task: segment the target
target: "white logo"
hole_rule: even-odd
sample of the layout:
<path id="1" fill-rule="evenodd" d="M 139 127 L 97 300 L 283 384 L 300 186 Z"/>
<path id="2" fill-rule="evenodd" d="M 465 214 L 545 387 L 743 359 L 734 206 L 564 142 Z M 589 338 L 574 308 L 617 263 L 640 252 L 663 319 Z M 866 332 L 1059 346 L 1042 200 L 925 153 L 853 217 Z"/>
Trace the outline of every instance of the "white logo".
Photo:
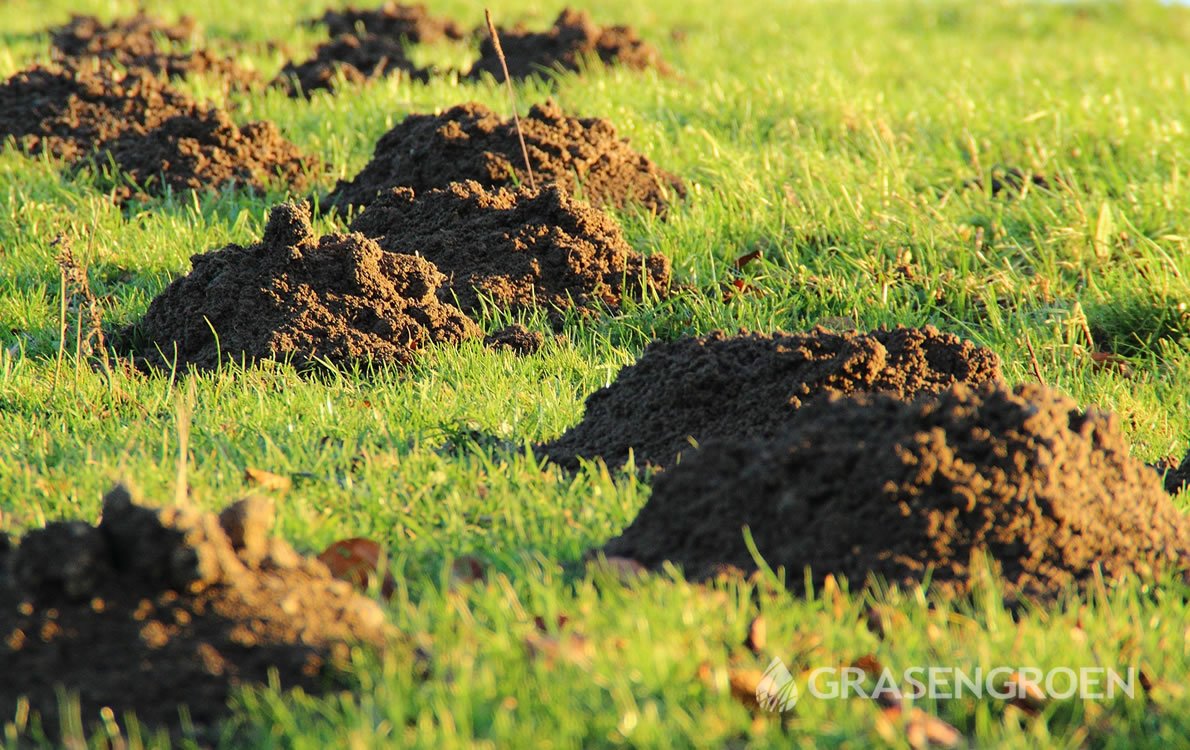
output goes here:
<path id="1" fill-rule="evenodd" d="M 798 699 L 798 689 L 793 677 L 780 657 L 776 657 L 770 662 L 756 688 L 755 693 L 756 700 L 762 709 L 772 712 L 784 712 L 792 709 Z"/>

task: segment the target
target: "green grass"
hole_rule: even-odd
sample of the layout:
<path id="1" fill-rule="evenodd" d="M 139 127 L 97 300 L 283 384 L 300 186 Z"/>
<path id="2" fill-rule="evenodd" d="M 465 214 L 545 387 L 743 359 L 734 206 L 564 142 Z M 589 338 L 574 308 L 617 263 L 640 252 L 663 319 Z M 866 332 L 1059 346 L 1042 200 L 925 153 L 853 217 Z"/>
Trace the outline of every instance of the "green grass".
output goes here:
<path id="1" fill-rule="evenodd" d="M 1056 701 L 1032 717 L 992 699 L 927 702 L 923 707 L 959 728 L 973 746 L 1178 748 L 1190 734 L 1190 613 L 1185 590 L 1150 591 L 1138 584 L 1011 617 L 992 591 L 965 605 L 928 606 L 922 595 L 828 593 L 804 599 L 737 582 L 709 588 L 686 585 L 677 572 L 630 582 L 583 570 L 583 555 L 623 528 L 649 496 L 647 482 L 595 464 L 570 477 L 525 451 L 579 420 L 585 394 L 610 381 L 650 340 L 736 327 L 795 330 L 846 316 L 861 326 L 933 323 L 997 350 L 1012 384 L 1033 378 L 1025 341 L 1033 343 L 1043 379 L 1082 402 L 1115 410 L 1142 459 L 1184 452 L 1190 437 L 1190 354 L 1185 346 L 1189 285 L 1190 12 L 1153 3 L 671 1 L 594 4 L 598 21 L 635 24 L 680 72 L 675 79 L 610 70 L 558 77 L 552 93 L 572 113 L 607 117 L 642 151 L 689 181 L 691 197 L 663 222 L 627 211 L 619 216 L 631 245 L 671 256 L 679 279 L 706 294 L 631 306 L 618 315 L 571 326 L 535 356 L 520 359 L 472 345 L 434 350 L 407 371 L 303 378 L 283 367 L 235 368 L 185 379 L 96 373 L 76 359 L 72 335 L 62 346 L 58 318 L 62 295 L 51 241 L 59 232 L 72 241 L 112 327 L 134 321 L 195 252 L 258 239 L 268 207 L 285 196 L 224 195 L 163 200 L 121 212 L 93 179 L 5 149 L 0 161 L 0 529 L 14 534 L 58 518 L 96 518 L 104 489 L 125 478 L 162 503 L 173 496 L 181 396 L 194 388 L 189 475 L 194 502 L 215 510 L 246 492 L 242 472 L 248 465 L 299 478 L 279 502 L 278 533 L 309 552 L 343 536 L 370 536 L 388 545 L 402 593 L 388 607 L 393 621 L 433 653 L 427 680 L 406 660 L 360 656 L 354 690 L 315 698 L 262 689 L 242 693 L 226 732 L 228 745 L 300 747 L 904 747 L 909 740 L 866 700 L 803 702 L 783 717 L 755 717 L 727 691 L 728 665 L 761 667 L 778 655 L 795 671 L 845 664 L 870 653 L 887 666 L 1141 666 L 1156 685 L 1140 700 L 1106 702 Z M 505 109 L 503 88 L 445 78 L 424 85 L 390 81 L 295 102 L 276 92 L 224 96 L 214 81 L 189 81 L 188 90 L 228 105 L 238 121 L 271 118 L 291 140 L 332 165 L 323 187 L 362 168 L 377 137 L 407 114 L 474 100 Z M 322 11 L 320 1 L 162 3 L 197 16 L 215 45 L 238 43 L 242 61 L 271 78 L 285 59 L 262 42 L 283 38 L 298 56 L 321 38 L 295 22 Z M 134 2 L 0 3 L 0 76 L 47 57 L 44 28 L 83 11 L 109 18 L 134 11 Z M 1016 196 L 963 185 L 1009 166 L 1048 176 L 1052 188 Z M 582 658 L 544 659 L 527 650 L 535 616 L 571 618 L 559 637 Z M 722 303 L 715 292 L 737 256 L 763 249 L 745 275 L 763 294 Z M 545 26 L 563 4 L 497 1 L 494 17 Z M 489 564 L 486 583 L 451 587 L 450 560 L 468 553 Z M 749 623 L 761 611 L 769 625 L 768 653 L 755 657 L 742 647 Z M 483 22 L 473 3 L 446 0 L 433 7 L 472 25 Z M 421 54 L 457 66 L 475 54 L 462 43 Z M 1101 349 L 1129 357 L 1129 371 L 1094 367 L 1089 354 Z M 539 81 L 517 91 L 524 108 L 552 91 Z M 887 614 L 883 640 L 864 625 L 871 606 Z"/>

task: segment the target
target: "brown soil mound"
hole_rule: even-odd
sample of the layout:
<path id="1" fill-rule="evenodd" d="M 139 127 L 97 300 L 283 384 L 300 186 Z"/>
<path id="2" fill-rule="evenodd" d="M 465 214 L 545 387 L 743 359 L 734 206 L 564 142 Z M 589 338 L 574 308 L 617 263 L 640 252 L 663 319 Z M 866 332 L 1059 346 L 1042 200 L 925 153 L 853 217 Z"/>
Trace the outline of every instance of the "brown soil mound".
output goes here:
<path id="1" fill-rule="evenodd" d="M 803 334 L 712 333 L 704 337 L 652 343 L 636 363 L 622 370 L 613 383 L 588 396 L 583 421 L 539 450 L 564 467 L 577 468 L 579 458 L 602 457 L 610 467 L 622 466 L 632 452 L 639 466 L 670 467 L 691 444 L 717 440 L 739 441 L 776 434 L 804 404 L 830 393 L 885 392 L 905 400 L 923 392 L 938 392 L 957 383 L 975 384 L 1000 381 L 1000 359 L 992 352 L 929 326 L 921 329 L 899 327 L 892 330 L 835 333 L 820 327 Z"/>
<path id="2" fill-rule="evenodd" d="M 262 193 L 271 185 L 282 185 L 293 191 L 305 191 L 314 183 L 319 166 L 318 160 L 307 156 L 283 136 L 272 122 L 256 121 L 239 128 L 223 111 L 196 107 L 170 118 L 147 133 L 129 132 L 108 143 L 96 156 L 101 166 L 112 161 L 140 190 L 123 185 L 115 192 L 118 199 L 179 192 L 249 188 Z"/>
<path id="3" fill-rule="evenodd" d="M 521 356 L 526 356 L 537 352 L 544 343 L 544 337 L 542 333 L 530 330 L 519 324 L 513 324 L 497 331 L 485 337 L 485 345 L 496 350 L 510 351 Z"/>
<path id="4" fill-rule="evenodd" d="M 19 545 L 0 553 L 0 659 L 5 677 L 0 682 L 0 710 L 12 717 L 19 697 L 25 696 L 52 738 L 59 728 L 57 687 L 78 693 L 85 726 L 99 723 L 101 709 L 110 709 L 122 725 L 126 711 L 134 711 L 141 722 L 180 734 L 179 708 L 185 703 L 197 732 L 213 740 L 215 724 L 228 713 L 227 697 L 234 686 L 267 682 L 270 670 L 275 669 L 282 685 L 317 692 L 326 686 L 327 668 L 344 662 L 350 643 L 385 644 L 390 633 L 383 611 L 375 602 L 356 593 L 348 583 L 333 579 L 322 562 L 301 556 L 280 539 L 269 539 L 273 511 L 269 501 L 253 497 L 229 507 L 219 516 L 185 508 L 150 509 L 135 503 L 127 490 L 118 486 L 105 497 L 101 522 L 95 527 L 79 521 L 54 523 L 26 534 Z"/>
<path id="5" fill-rule="evenodd" d="M 366 206 L 393 187 L 408 187 L 417 192 L 446 187 L 449 183 L 473 180 L 488 188 L 530 183 L 514 121 L 503 118 L 479 103 L 458 105 L 439 115 L 411 115 L 379 139 L 371 161 L 351 182 L 341 181 L 328 197 L 328 204 L 342 206 Z M 684 197 L 686 189 L 678 178 L 661 170 L 646 157 L 633 151 L 626 140 L 619 138 L 613 125 L 603 118 L 580 119 L 566 116 L 553 101 L 533 107 L 520 124 L 535 179 L 541 183 L 554 182 L 573 193 L 578 189 L 592 204 L 622 207 L 635 201 L 660 214 L 665 210 L 670 191 Z"/>
<path id="6" fill-rule="evenodd" d="M 669 69 L 656 49 L 642 40 L 633 28 L 625 26 L 601 27 L 594 23 L 585 11 L 566 9 L 559 14 L 552 28 L 544 32 L 532 32 L 519 25 L 511 29 L 499 29 L 499 35 L 511 78 L 524 78 L 550 71 L 579 71 L 587 61 L 601 62 L 605 65 L 619 65 L 638 70 L 653 68 L 667 74 Z M 503 81 L 503 73 L 498 56 L 490 38 L 485 37 L 480 49 L 480 58 L 469 71 L 468 77 L 477 78 L 486 73 Z"/>
<path id="7" fill-rule="evenodd" d="M 183 77 L 193 74 L 213 73 L 226 77 L 243 86 L 248 86 L 256 81 L 255 75 L 244 70 L 228 58 L 218 56 L 204 49 L 185 52 L 162 48 L 160 43 L 179 45 L 193 42 L 198 32 L 193 18 L 184 16 L 175 24 L 168 24 L 141 12 L 106 24 L 94 16 L 74 15 L 68 24 L 49 30 L 55 55 L 60 58 L 77 61 L 96 58 L 117 63 L 127 68 L 141 68 L 158 75 L 165 74 L 171 77 Z"/>
<path id="8" fill-rule="evenodd" d="M 0 87 L 0 137 L 13 136 L 21 149 L 33 154 L 45 152 L 77 164 L 93 157 L 102 168 L 114 163 L 139 189 L 122 184 L 113 191 L 118 200 L 146 193 L 160 196 L 168 190 L 221 190 L 234 185 L 262 190 L 271 183 L 283 183 L 295 190 L 307 190 L 318 167 L 317 160 L 304 156 L 269 122 L 254 122 L 239 128 L 224 112 L 198 104 L 146 71 L 121 72 L 105 62 L 89 67 L 38 66 L 14 75 Z"/>
<path id="9" fill-rule="evenodd" d="M 327 10 L 322 17 L 312 22 L 326 26 L 332 36 L 358 33 L 361 29 L 367 33 L 403 39 L 416 43 L 432 43 L 447 38 L 459 41 L 466 36 L 465 30 L 452 20 L 431 15 L 423 4 L 409 5 L 387 2 L 375 10 L 364 10 L 351 6 L 341 10 Z"/>
<path id="10" fill-rule="evenodd" d="M 188 98 L 145 71 L 135 71 L 124 75 L 103 64 L 91 69 L 51 65 L 33 67 L 15 74 L 0 86 L 0 138 L 13 136 L 22 150 L 32 154 L 47 152 L 53 156 L 73 161 L 86 156 L 99 146 L 126 133 L 147 132 L 178 113 L 189 111 L 194 105 Z"/>
<path id="11" fill-rule="evenodd" d="M 313 91 L 321 89 L 333 90 L 339 75 L 352 84 L 359 84 L 371 79 L 399 72 L 416 80 L 428 80 L 428 73 L 418 67 L 409 59 L 405 50 L 405 41 L 401 38 L 367 33 L 362 35 L 343 34 L 318 47 L 313 58 L 300 63 L 288 62 L 272 84 L 286 90 L 291 97 L 309 96 Z"/>
<path id="12" fill-rule="evenodd" d="M 817 585 L 830 573 L 861 585 L 870 573 L 900 585 L 914 585 L 930 574 L 932 590 L 961 595 L 970 589 L 972 553 L 986 551 L 998 566 L 1008 600 L 1052 597 L 1068 585 L 1088 582 L 1097 563 L 1108 578 L 1134 573 L 1144 575 L 1190 569 L 1190 525 L 1163 491 L 1158 477 L 1131 455 L 1114 416 L 1092 409 L 1083 413 L 1073 401 L 1042 386 L 1030 385 L 1011 390 L 989 383 L 974 389 L 964 385 L 908 403 L 885 394 L 838 397 L 807 407 L 783 430 L 769 439 L 709 442 L 688 461 L 658 477 L 650 499 L 635 521 L 605 548 L 606 554 L 633 558 L 651 567 L 672 560 L 694 579 L 710 576 L 723 566 L 755 570 L 740 529 L 748 525 L 761 557 L 773 568 L 785 567 L 791 588 L 801 589 L 806 565 Z"/>
<path id="13" fill-rule="evenodd" d="M 351 224 L 352 229 L 374 238 L 387 250 L 420 254 L 437 266 L 451 282 L 444 294 L 456 296 L 463 310 L 479 310 L 481 295 L 506 308 L 526 308 L 540 305 L 554 311 L 618 306 L 624 295 L 639 294 L 644 286 L 661 293 L 668 289 L 670 273 L 669 260 L 660 254 L 644 258 L 628 246 L 617 224 L 603 212 L 577 202 L 556 187 L 489 191 L 471 180 L 419 194 L 408 188 L 396 188 L 373 203 Z"/>
<path id="14" fill-rule="evenodd" d="M 193 271 L 170 284 L 151 304 L 144 318 L 124 334 L 125 345 L 139 355 L 143 364 L 168 370 L 175 359 L 180 367 L 214 368 L 223 360 L 288 359 L 301 368 L 324 360 L 336 364 L 407 364 L 421 347 L 436 342 L 456 342 L 482 334 L 474 323 L 455 308 L 440 302 L 436 295 L 444 277 L 425 258 L 384 252 L 376 243 L 358 235 L 334 234 L 315 239 L 306 205 L 284 204 L 272 210 L 261 242 L 246 248 L 236 245 L 192 257 Z"/>

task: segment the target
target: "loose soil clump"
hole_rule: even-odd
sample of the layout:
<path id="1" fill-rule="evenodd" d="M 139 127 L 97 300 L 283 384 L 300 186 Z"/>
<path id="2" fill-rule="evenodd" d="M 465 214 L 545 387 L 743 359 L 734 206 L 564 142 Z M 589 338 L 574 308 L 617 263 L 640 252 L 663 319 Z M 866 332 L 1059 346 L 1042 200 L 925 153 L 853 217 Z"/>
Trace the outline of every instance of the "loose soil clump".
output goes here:
<path id="1" fill-rule="evenodd" d="M 742 528 L 747 526 L 761 556 L 772 569 L 785 568 L 789 585 L 800 592 L 807 565 L 817 587 L 828 574 L 844 576 L 857 586 L 874 574 L 895 585 L 913 586 L 929 576 L 931 589 L 945 595 L 966 595 L 976 578 L 972 555 L 990 555 L 1009 601 L 1053 598 L 1069 585 L 1081 586 L 1093 580 L 1097 564 L 1108 579 L 1131 574 L 1150 577 L 1190 570 L 1190 523 L 1172 504 L 1152 470 L 1133 457 L 1114 417 L 1093 408 L 1083 412 L 1072 400 L 1038 384 L 1015 388 L 989 384 L 974 388 L 964 385 L 908 402 L 881 393 L 832 398 L 804 408 L 796 419 L 771 438 L 708 442 L 690 460 L 658 477 L 649 501 L 634 522 L 605 548 L 606 554 L 631 558 L 653 568 L 673 561 L 695 580 L 713 575 L 724 566 L 750 571 L 757 567 L 744 542 Z"/>
<path id="2" fill-rule="evenodd" d="M 106 62 L 84 67 L 40 66 L 18 73 L 0 86 L 0 136 L 12 136 L 22 150 L 35 155 L 45 152 L 77 165 L 92 164 L 103 170 L 114 164 L 124 175 L 112 192 L 117 200 L 184 190 L 220 190 L 235 186 L 262 191 L 271 184 L 282 184 L 297 191 L 309 188 L 320 165 L 285 139 L 271 122 L 255 122 L 239 127 L 223 112 L 197 103 L 145 70 L 121 72 Z"/>
<path id="3" fill-rule="evenodd" d="M 106 24 L 94 16 L 73 15 L 68 24 L 49 30 L 55 57 L 77 64 L 88 59 L 98 59 L 116 63 L 126 68 L 144 69 L 154 74 L 176 77 L 210 73 L 219 75 L 241 87 L 249 87 L 258 81 L 255 75 L 242 69 L 229 58 L 218 56 L 205 49 L 182 51 L 175 49 L 194 41 L 198 31 L 194 19 L 184 15 L 176 24 L 168 24 L 141 11 L 134 15 Z M 165 43 L 169 48 L 163 49 L 160 42 Z"/>
<path id="4" fill-rule="evenodd" d="M 471 179 L 488 188 L 530 184 L 515 123 L 480 104 L 470 103 L 456 106 L 439 115 L 412 114 L 378 140 L 371 162 L 351 181 L 340 181 L 328 198 L 329 205 L 365 207 L 393 187 L 410 187 L 417 193 Z M 566 116 L 553 100 L 534 107 L 520 123 L 534 177 L 539 183 L 556 183 L 571 193 L 579 193 L 593 204 L 621 208 L 636 202 L 657 213 L 664 213 L 671 195 L 686 196 L 682 180 L 658 168 L 650 159 L 634 151 L 607 120 L 598 118 L 580 119 Z"/>
<path id="5" fill-rule="evenodd" d="M 603 212 L 578 202 L 556 187 L 487 190 L 473 180 L 419 193 L 409 188 L 396 188 L 374 202 L 351 225 L 352 229 L 374 239 L 388 251 L 419 254 L 434 264 L 449 279 L 449 287 L 443 289 L 444 299 L 457 299 L 460 307 L 468 312 L 481 310 L 481 296 L 503 308 L 524 309 L 540 306 L 556 313 L 570 308 L 585 311 L 618 307 L 625 296 L 667 292 L 670 280 L 669 259 L 657 254 L 644 258 L 629 247 L 616 223 Z"/>
<path id="6" fill-rule="evenodd" d="M 521 79 L 554 71 L 579 71 L 589 61 L 641 70 L 652 68 L 664 73 L 671 72 L 654 47 L 641 39 L 635 30 L 627 26 L 602 27 L 594 23 L 586 12 L 567 8 L 562 11 L 551 28 L 544 32 L 532 32 L 519 25 L 511 29 L 503 28 L 498 31 L 511 78 Z M 480 56 L 467 75 L 472 79 L 487 74 L 503 81 L 503 69 L 491 39 L 486 37 L 481 44 Z"/>
<path id="7" fill-rule="evenodd" d="M 428 81 L 428 72 L 415 65 L 407 56 L 404 39 L 374 34 L 343 34 L 318 47 L 313 57 L 301 63 L 288 62 L 272 84 L 287 91 L 290 97 L 307 97 L 318 89 L 333 90 L 340 75 L 351 84 L 360 84 L 368 80 L 399 72 L 415 80 Z"/>
<path id="8" fill-rule="evenodd" d="M 774 435 L 791 421 L 800 408 L 831 393 L 884 392 L 906 400 L 924 392 L 936 393 L 957 383 L 977 384 L 1001 380 L 999 358 L 991 351 L 929 326 L 920 329 L 900 327 L 872 332 L 835 332 L 819 327 L 807 333 L 744 333 L 729 335 L 719 330 L 706 336 L 652 343 L 636 363 L 623 369 L 612 384 L 588 396 L 583 421 L 552 442 L 539 447 L 540 452 L 565 468 L 578 468 L 580 458 L 602 458 L 610 468 L 623 465 L 632 454 L 638 466 L 670 467 L 692 446 L 715 440 L 739 441 Z"/>
<path id="9" fill-rule="evenodd" d="M 544 343 L 544 337 L 542 333 L 530 330 L 519 324 L 513 324 L 497 331 L 485 337 L 485 345 L 497 351 L 510 351 L 520 356 L 527 356 L 537 352 Z"/>
<path id="10" fill-rule="evenodd" d="M 178 709 L 185 704 L 200 740 L 214 741 L 216 724 L 228 714 L 227 698 L 235 686 L 266 683 L 274 668 L 282 686 L 320 693 L 337 666 L 345 664 L 352 643 L 381 647 L 390 641 L 391 629 L 380 606 L 333 577 L 322 562 L 299 555 L 286 542 L 270 537 L 273 515 L 271 502 L 257 497 L 242 500 L 216 515 L 182 507 L 151 509 L 140 504 L 120 485 L 106 495 L 98 527 L 79 521 L 55 522 L 26 534 L 19 544 L 0 551 L 0 659 L 5 677 L 0 683 L 0 707 L 11 717 L 20 698 L 26 697 L 50 738 L 59 735 L 58 687 L 78 694 L 84 725 L 99 724 L 101 710 L 111 710 L 122 725 L 128 710 L 152 729 L 168 728 L 176 738 L 183 732 Z"/>
<path id="11" fill-rule="evenodd" d="M 357 234 L 334 234 L 315 239 L 306 204 L 285 204 L 272 209 L 262 241 L 249 247 L 234 245 L 190 258 L 194 270 L 171 283 L 151 304 L 143 319 L 123 333 L 124 347 L 132 350 L 142 365 L 169 370 L 174 365 L 204 369 L 217 367 L 221 361 L 288 360 L 302 369 L 324 361 L 337 365 L 409 363 L 420 349 L 435 342 L 457 342 L 482 335 L 476 324 L 455 308 L 439 301 L 437 294 L 445 277 L 425 258 L 385 252 L 376 243 Z"/>
<path id="12" fill-rule="evenodd" d="M 461 40 L 467 35 L 465 30 L 453 20 L 430 15 L 424 4 L 407 5 L 387 1 L 379 8 L 367 10 L 350 6 L 341 10 L 329 9 L 319 19 L 314 19 L 309 23 L 325 25 L 332 37 L 347 34 L 357 34 L 361 29 L 366 33 L 402 39 L 415 43 L 434 43 L 444 39 Z"/>

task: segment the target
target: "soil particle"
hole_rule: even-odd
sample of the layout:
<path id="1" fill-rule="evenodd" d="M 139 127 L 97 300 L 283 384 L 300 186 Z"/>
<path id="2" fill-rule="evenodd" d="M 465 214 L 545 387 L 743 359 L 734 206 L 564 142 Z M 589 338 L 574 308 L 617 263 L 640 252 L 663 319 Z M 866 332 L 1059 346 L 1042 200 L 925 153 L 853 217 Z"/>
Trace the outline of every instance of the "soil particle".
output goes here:
<path id="1" fill-rule="evenodd" d="M 1147 577 L 1190 568 L 1190 523 L 1174 507 L 1152 471 L 1131 455 L 1115 417 L 1092 408 L 1084 412 L 1071 400 L 1040 385 L 1029 385 L 1010 390 L 996 383 L 973 387 L 963 385 L 909 402 L 884 394 L 839 395 L 809 406 L 776 435 L 755 439 L 709 441 L 686 462 L 658 477 L 651 497 L 635 521 L 603 550 L 609 556 L 631 557 L 653 568 L 668 560 L 682 566 L 690 578 L 705 578 L 726 565 L 750 571 L 757 568 L 743 541 L 741 527 L 748 526 L 761 556 L 771 568 L 785 567 L 791 587 L 800 590 L 806 565 L 819 585 L 827 574 L 846 576 L 857 587 L 872 573 L 898 585 L 912 585 L 931 575 L 931 589 L 946 595 L 968 593 L 972 580 L 972 552 L 988 552 L 999 570 L 1007 599 L 1051 598 L 1069 584 L 1087 584 L 1099 564 L 1109 579 L 1132 572 Z"/>
<path id="2" fill-rule="evenodd" d="M 359 84 L 371 79 L 399 72 L 415 80 L 428 81 L 428 72 L 419 68 L 408 58 L 405 47 L 406 42 L 401 38 L 367 33 L 362 35 L 351 33 L 338 36 L 317 48 L 313 57 L 301 63 L 287 62 L 272 84 L 286 90 L 290 97 L 309 96 L 314 90 L 333 90 L 340 75 L 350 84 Z"/>
<path id="3" fill-rule="evenodd" d="M 277 183 L 298 191 L 307 189 L 319 167 L 317 160 L 302 155 L 270 122 L 256 122 L 238 127 L 224 112 L 196 103 L 155 76 L 142 70 L 122 72 L 105 62 L 83 67 L 37 66 L 16 74 L 0 87 L 0 137 L 12 135 L 20 148 L 31 154 L 47 153 L 78 165 L 93 161 L 104 169 L 112 162 L 124 175 L 112 192 L 117 200 L 163 194 L 170 190 L 219 191 L 233 186 L 260 190 Z"/>
<path id="4" fill-rule="evenodd" d="M 503 118 L 481 104 L 470 103 L 456 106 L 439 115 L 412 114 L 378 140 L 371 162 L 351 181 L 340 181 L 328 198 L 328 204 L 342 206 L 366 206 L 393 187 L 408 187 L 417 192 L 444 187 L 453 182 L 473 180 L 488 188 L 530 184 L 514 120 Z M 578 192 L 593 204 L 622 207 L 635 202 L 662 214 L 672 194 L 683 198 L 686 191 L 680 179 L 658 168 L 646 157 L 632 150 L 626 139 L 619 138 L 613 125 L 605 119 L 567 117 L 553 100 L 534 106 L 520 124 L 535 180 L 541 183 L 555 182 L 572 194 Z"/>
<path id="5" fill-rule="evenodd" d="M 325 360 L 338 365 L 408 363 L 422 347 L 437 342 L 456 342 L 482 334 L 475 324 L 455 308 L 439 301 L 436 294 L 445 277 L 425 258 L 385 252 L 376 243 L 357 234 L 331 234 L 315 240 L 306 204 L 285 204 L 272 209 L 262 242 L 246 248 L 236 245 L 192 257 L 193 271 L 170 284 L 151 304 L 143 319 L 124 333 L 125 346 L 133 349 L 145 365 L 168 369 L 176 355 L 178 365 L 206 369 L 228 360 L 288 359 L 300 368 Z"/>
<path id="6" fill-rule="evenodd" d="M 168 24 L 152 16 L 140 13 L 106 24 L 94 16 L 73 15 L 68 24 L 49 30 L 56 58 L 77 62 L 94 58 L 116 63 L 128 69 L 139 68 L 155 74 L 176 77 L 210 73 L 221 75 L 240 87 L 249 87 L 258 81 L 255 74 L 245 71 L 228 58 L 218 56 L 203 48 L 180 52 L 180 47 L 194 43 L 198 29 L 193 18 L 184 16 L 175 24 Z M 170 49 L 163 49 L 160 43 L 165 43 Z"/>
<path id="7" fill-rule="evenodd" d="M 1002 193 L 1010 197 L 1018 197 L 1022 195 L 1028 190 L 1043 190 L 1048 191 L 1054 188 L 1059 181 L 1038 173 L 1028 173 L 1017 167 L 997 167 L 992 170 L 990 184 L 992 197 L 1000 197 Z M 975 178 L 967 181 L 963 185 L 964 189 L 984 190 L 984 182 L 982 178 Z"/>
<path id="8" fill-rule="evenodd" d="M 655 48 L 642 40 L 633 28 L 625 26 L 602 27 L 594 23 L 586 12 L 567 8 L 562 11 L 551 28 L 544 32 L 532 32 L 519 25 L 511 29 L 503 28 L 498 30 L 501 46 L 505 54 L 510 76 L 518 79 L 555 71 L 580 71 L 587 61 L 600 62 L 606 65 L 618 65 L 637 70 L 653 68 L 665 73 L 671 72 Z M 498 56 L 490 38 L 485 36 L 480 48 L 480 58 L 469 71 L 468 77 L 477 78 L 486 73 L 498 80 L 503 80 L 503 73 Z"/>
<path id="9" fill-rule="evenodd" d="M 214 739 L 216 723 L 228 713 L 227 697 L 234 686 L 265 682 L 274 668 L 282 685 L 317 692 L 326 687 L 326 669 L 344 663 L 350 643 L 364 643 L 380 647 L 391 639 L 382 608 L 337 579 L 318 561 L 298 555 L 281 540 L 268 540 L 266 553 L 250 557 L 230 544 L 236 528 L 224 527 L 215 515 L 187 508 L 153 509 L 140 505 L 122 485 L 105 496 L 102 522 L 96 527 L 77 521 L 57 522 L 30 532 L 6 555 L 0 571 L 0 663 L 6 678 L 0 682 L 0 705 L 9 714 L 24 695 L 52 738 L 59 729 L 57 688 L 78 693 L 85 725 L 97 723 L 105 706 L 122 722 L 127 710 L 154 729 L 165 727 L 176 737 L 183 732 L 177 709 L 185 703 L 200 740 Z M 253 533 L 269 534 L 252 515 Z"/>
<path id="10" fill-rule="evenodd" d="M 537 352 L 544 343 L 544 335 L 537 331 L 532 331 L 519 324 L 513 324 L 488 335 L 485 339 L 485 345 L 496 350 L 510 351 L 521 356 L 527 356 Z"/>
<path id="11" fill-rule="evenodd" d="M 691 446 L 713 440 L 739 441 L 776 434 L 803 405 L 831 393 L 884 392 L 906 400 L 924 392 L 937 392 L 957 383 L 973 384 L 1000 381 L 1000 359 L 992 352 L 929 326 L 919 329 L 902 327 L 872 332 L 832 332 L 820 327 L 806 333 L 721 333 L 651 344 L 636 363 L 622 370 L 612 384 L 588 396 L 583 421 L 538 450 L 566 468 L 578 468 L 580 458 L 602 457 L 609 467 L 623 466 L 631 452 L 638 466 L 671 467 Z"/>
<path id="12" fill-rule="evenodd" d="M 362 30 L 367 33 L 403 39 L 413 43 L 434 43 L 444 39 L 461 40 L 466 36 L 466 31 L 452 20 L 431 15 L 423 4 L 407 5 L 387 1 L 380 8 L 365 10 L 350 6 L 341 10 L 328 10 L 319 18 L 310 23 L 324 25 L 333 36 L 358 33 Z"/>
<path id="13" fill-rule="evenodd" d="M 481 295 L 503 308 L 522 309 L 541 306 L 553 311 L 576 309 L 618 308 L 624 296 L 639 295 L 644 287 L 661 294 L 669 288 L 670 268 L 667 257 L 655 254 L 646 258 L 629 248 L 616 222 L 602 212 L 578 202 L 553 185 L 533 190 L 526 188 L 488 190 L 472 180 L 424 192 L 399 187 L 382 196 L 354 220 L 350 228 L 375 239 L 385 250 L 423 255 L 446 275 L 450 286 L 443 289 L 444 299 L 456 299 L 464 311 L 481 310 Z"/>

